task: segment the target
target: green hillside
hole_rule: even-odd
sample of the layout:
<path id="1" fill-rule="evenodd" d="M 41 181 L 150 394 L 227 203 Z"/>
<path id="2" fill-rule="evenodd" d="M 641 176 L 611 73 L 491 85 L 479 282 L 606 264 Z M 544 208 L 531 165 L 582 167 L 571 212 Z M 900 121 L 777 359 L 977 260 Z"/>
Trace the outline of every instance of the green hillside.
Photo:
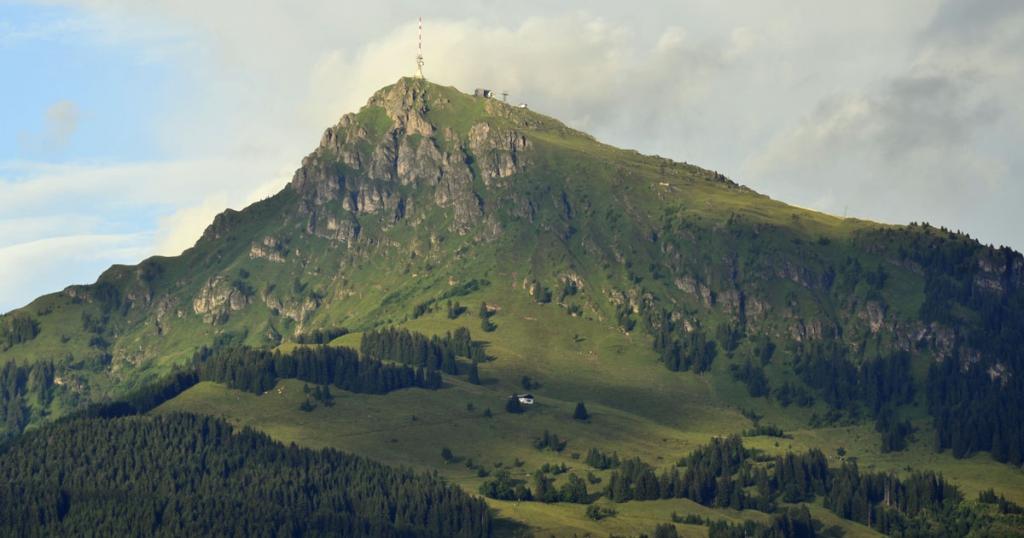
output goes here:
<path id="1" fill-rule="evenodd" d="M 661 473 L 713 438 L 776 426 L 785 435 L 743 437 L 763 457 L 821 449 L 834 469 L 855 461 L 863 472 L 884 472 L 911 481 L 917 471 L 937 471 L 961 489 L 967 504 L 985 512 L 977 494 L 989 489 L 1024 505 L 1024 377 L 1024 257 L 1010 250 L 985 247 L 966 236 L 924 224 L 892 226 L 825 215 L 772 200 L 709 170 L 608 146 L 541 114 L 420 80 L 404 79 L 373 94 L 366 106 L 331 126 L 282 192 L 242 210 L 220 213 L 193 247 L 177 257 L 153 257 L 135 266 L 112 266 L 94 285 L 70 287 L 0 317 L 3 432 L 12 436 L 93 403 L 118 399 L 206 356 L 241 346 L 286 352 L 333 338 L 332 345 L 359 349 L 361 335 L 390 325 L 437 337 L 464 326 L 488 357 L 477 363 L 481 384 L 468 382 L 469 356 L 461 354 L 439 390 L 405 388 L 384 394 L 333 390 L 333 405 L 315 404 L 299 379 L 281 379 L 262 395 L 205 380 L 153 410 L 208 413 L 302 446 L 336 448 L 389 463 L 437 471 L 472 494 L 504 469 L 528 482 L 545 463 L 572 469 L 552 476 L 558 488 L 574 473 L 602 479 L 588 488 L 598 493 L 611 481 L 612 470 L 595 471 L 582 462 L 591 448 L 642 460 Z M 705 505 L 682 498 L 613 503 L 615 515 L 594 521 L 583 504 L 488 500 L 499 518 L 498 533 L 635 534 L 689 515 L 725 521 L 774 521 L 767 511 Z M 823 505 L 821 494 L 809 504 L 813 518 L 853 536 L 870 535 L 874 517 L 845 519 Z M 505 412 L 508 394 L 529 391 L 538 398 L 522 415 Z M 569 441 L 562 452 L 534 448 L 546 429 Z M 708 535 L 707 525 L 678 523 L 682 535 Z M 586 422 L 571 418 L 581 400 L 591 415 Z M 996 529 L 1010 515 L 996 514 Z"/>

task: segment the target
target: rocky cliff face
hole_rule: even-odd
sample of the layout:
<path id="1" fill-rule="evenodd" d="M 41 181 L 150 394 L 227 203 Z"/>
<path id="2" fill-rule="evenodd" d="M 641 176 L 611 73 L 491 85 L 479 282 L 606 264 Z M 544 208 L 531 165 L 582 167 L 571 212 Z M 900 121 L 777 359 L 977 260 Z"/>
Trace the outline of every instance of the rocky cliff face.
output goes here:
<path id="1" fill-rule="evenodd" d="M 355 216 L 378 213 L 388 221 L 395 222 L 413 215 L 417 204 L 428 201 L 453 212 L 453 231 L 464 235 L 484 213 L 485 209 L 475 183 L 479 179 L 486 188 L 523 170 L 528 166 L 531 143 L 525 133 L 508 126 L 491 125 L 488 121 L 475 122 L 464 135 L 449 126 L 437 126 L 430 117 L 431 111 L 459 113 L 453 101 L 421 81 L 402 79 L 398 83 L 375 94 L 360 113 L 344 115 L 337 125 L 326 130 L 318 148 L 306 158 L 290 184 L 300 195 L 300 213 L 308 219 L 307 230 L 316 235 L 348 243 L 359 238 L 360 228 Z"/>
<path id="2" fill-rule="evenodd" d="M 474 155 L 485 184 L 490 185 L 497 180 L 511 176 L 525 169 L 529 163 L 531 143 L 525 135 L 513 129 L 504 129 L 492 127 L 487 122 L 481 122 L 473 125 L 469 132 L 468 141 L 469 150 Z"/>
<path id="3" fill-rule="evenodd" d="M 252 297 L 252 291 L 248 289 L 241 282 L 231 282 L 224 275 L 219 275 L 208 280 L 201 289 L 192 302 L 194 313 L 204 316 L 204 321 L 211 324 L 222 323 L 226 321 L 231 312 L 241 310 L 250 304 Z"/>

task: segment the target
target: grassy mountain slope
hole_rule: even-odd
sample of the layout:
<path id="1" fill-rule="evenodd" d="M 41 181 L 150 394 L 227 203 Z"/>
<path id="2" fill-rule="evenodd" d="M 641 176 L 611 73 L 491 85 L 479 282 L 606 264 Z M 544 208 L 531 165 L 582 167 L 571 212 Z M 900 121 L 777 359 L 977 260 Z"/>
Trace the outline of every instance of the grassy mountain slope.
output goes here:
<path id="1" fill-rule="evenodd" d="M 752 427 L 740 409 L 753 410 L 794 438 L 751 437 L 747 443 L 770 452 L 820 447 L 838 462 L 837 448 L 879 470 L 903 471 L 907 466 L 940 470 L 971 494 L 993 486 L 1018 502 L 1024 501 L 1024 475 L 983 455 L 957 460 L 947 452 L 935 455 L 926 384 L 932 364 L 954 364 L 1016 395 L 1019 369 L 1024 262 L 1018 252 L 988 248 L 962 235 L 922 225 L 892 226 L 830 216 L 776 202 L 709 170 L 607 146 L 546 116 L 419 80 L 404 79 L 375 93 L 365 107 L 329 128 L 282 192 L 242 210 L 220 214 L 193 247 L 178 257 L 153 257 L 136 266 L 114 266 L 93 285 L 70 287 L 0 317 L 0 359 L 14 359 L 25 371 L 22 389 L 10 391 L 4 427 L 9 433 L 62 414 L 85 402 L 118 396 L 187 363 L 202 344 L 288 348 L 312 330 L 342 327 L 355 331 L 335 343 L 352 345 L 366 329 L 398 324 L 430 335 L 468 326 L 495 360 L 480 365 L 483 385 L 445 378 L 450 387 L 434 392 L 415 389 L 379 396 L 342 394 L 333 408 L 299 412 L 301 382 L 282 381 L 277 390 L 259 397 L 203 382 L 160 408 L 210 412 L 304 445 L 337 447 L 387 461 L 440 470 L 472 491 L 481 480 L 473 470 L 440 461 L 441 445 L 481 463 L 524 461 L 523 470 L 558 460 L 579 467 L 570 454 L 598 447 L 666 466 L 710 438 Z M 557 532 L 618 532 L 634 527 L 631 518 L 665 522 L 672 510 L 704 513 L 709 509 L 681 500 L 666 504 L 626 503 L 618 516 L 596 524 L 584 518 L 581 505 L 517 506 L 494 500 L 502 515 Z M 891 364 L 901 352 L 910 356 L 904 384 L 917 389 L 850 387 L 870 364 Z M 907 450 L 882 454 L 874 417 L 909 419 L 916 428 Z M 504 396 L 520 388 L 523 375 L 540 381 L 539 404 L 522 416 L 503 415 Z M 565 455 L 537 452 L 530 444 L 546 427 L 571 439 Z M 763 372 L 770 397 L 756 396 L 743 369 L 748 361 Z M 574 403 L 583 400 L 595 416 L 586 424 L 569 419 Z M 777 390 L 787 387 L 806 397 L 802 404 L 783 405 Z M 477 312 L 484 303 L 497 330 L 484 334 Z M 454 321 L 445 316 L 448 300 L 469 309 Z M 988 448 L 981 445 L 954 447 L 959 457 Z M 851 522 L 837 521 L 851 533 L 870 531 Z M 717 518 L 761 517 L 716 510 Z M 495 418 L 479 416 L 489 406 Z"/>
<path id="2" fill-rule="evenodd" d="M 221 213 L 193 248 L 174 258 L 153 257 L 136 266 L 114 266 L 92 286 L 73 286 L 6 315 L 6 319 L 27 318 L 38 324 L 38 336 L 5 347 L 2 356 L 22 361 L 67 359 L 102 375 L 82 375 L 104 392 L 103 377 L 129 384 L 151 369 L 182 361 L 198 343 L 232 337 L 250 344 L 275 344 L 311 328 L 334 325 L 362 328 L 406 319 L 411 307 L 501 267 L 506 286 L 534 279 L 556 291 L 569 278 L 581 285 L 578 301 L 587 316 L 609 320 L 620 303 L 638 311 L 653 301 L 700 318 L 707 327 L 736 314 L 735 277 L 742 270 L 758 289 L 757 309 L 795 293 L 799 317 L 836 307 L 812 305 L 814 267 L 850 254 L 849 240 L 859 231 L 877 229 L 879 225 L 824 215 L 780 204 L 701 169 L 606 146 L 539 114 L 462 94 L 453 89 L 405 79 L 379 92 L 365 108 L 328 130 L 320 147 L 306 158 L 294 181 L 280 193 L 241 212 Z M 890 303 L 902 313 L 912 313 L 922 299 L 919 283 L 894 267 Z M 882 260 L 859 252 L 868 268 Z M 835 241 L 831 247 L 817 247 L 820 240 Z"/>
<path id="3" fill-rule="evenodd" d="M 845 449 L 845 460 L 857 459 L 863 469 L 908 474 L 907 468 L 937 470 L 960 486 L 969 498 L 991 487 L 1018 502 L 1024 502 L 1024 474 L 981 454 L 968 459 L 955 460 L 950 453 L 935 454 L 931 447 L 928 419 L 914 421 L 920 429 L 907 451 L 883 454 L 871 422 L 843 427 L 808 428 L 807 419 L 812 410 L 785 408 L 761 398 L 750 398 L 728 375 L 727 360 L 709 374 L 668 373 L 645 345 L 601 322 L 568 317 L 556 305 L 514 304 L 516 293 L 508 291 L 509 298 L 485 294 L 471 296 L 511 306 L 520 314 L 514 318 L 495 317 L 501 328 L 483 337 L 497 360 L 480 365 L 482 385 L 468 384 L 463 377 L 446 377 L 447 388 L 436 391 L 414 389 L 381 396 L 335 392 L 335 405 L 304 412 L 298 408 L 306 398 L 301 381 L 285 380 L 267 394 L 255 395 L 204 382 L 158 408 L 156 414 L 180 411 L 207 413 L 267 432 L 276 439 L 316 448 L 334 447 L 396 465 L 438 470 L 447 478 L 474 493 L 485 479 L 465 464 L 470 460 L 494 474 L 502 468 L 512 468 L 514 476 L 527 480 L 542 465 L 563 463 L 580 476 L 592 471 L 604 480 L 590 489 L 606 486 L 611 471 L 596 471 L 572 456 L 594 448 L 639 457 L 661 469 L 671 468 L 678 459 L 713 437 L 742 432 L 753 425 L 739 410 L 753 409 L 766 417 L 761 421 L 779 425 L 793 438 L 747 437 L 745 443 L 771 454 L 821 448 L 833 464 L 840 464 L 839 447 Z M 585 505 L 527 503 L 487 500 L 503 520 L 531 526 L 541 536 L 632 534 L 670 521 L 672 512 L 728 521 L 767 520 L 769 516 L 756 511 L 707 508 L 685 499 L 615 504 L 618 516 L 597 522 L 585 518 Z M 539 401 L 522 416 L 504 412 L 505 395 L 522 390 L 518 380 L 526 374 L 542 385 L 532 391 Z M 427 333 L 448 331 L 462 325 L 475 330 L 473 316 L 451 321 L 441 311 L 415 320 L 408 326 Z M 866 526 L 839 519 L 823 508 L 815 516 L 843 529 L 847 536 L 875 536 Z M 563 453 L 537 449 L 532 444 L 546 429 L 569 440 Z M 582 398 L 591 414 L 589 422 L 572 420 L 573 407 Z M 684 536 L 704 536 L 707 530 L 698 525 L 678 525 Z M 461 461 L 446 464 L 440 453 L 447 446 Z M 341 337 L 337 344 L 356 345 L 358 333 Z"/>

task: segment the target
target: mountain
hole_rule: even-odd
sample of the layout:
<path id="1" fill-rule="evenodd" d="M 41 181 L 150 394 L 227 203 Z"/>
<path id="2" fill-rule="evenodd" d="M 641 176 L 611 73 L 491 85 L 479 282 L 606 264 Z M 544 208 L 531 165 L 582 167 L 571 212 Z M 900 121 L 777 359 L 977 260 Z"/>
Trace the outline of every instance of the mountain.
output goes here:
<path id="1" fill-rule="evenodd" d="M 579 464 L 581 453 L 596 447 L 667 464 L 718 435 L 755 430 L 746 443 L 771 453 L 792 449 L 828 449 L 831 465 L 854 456 L 881 471 L 915 468 L 940 471 L 970 494 L 995 485 L 1016 502 L 1024 502 L 1024 479 L 1017 468 L 1024 460 L 1024 256 L 1009 249 L 987 247 L 965 235 L 925 224 L 895 226 L 825 215 L 772 200 L 710 170 L 608 146 L 545 115 L 421 80 L 405 78 L 376 92 L 364 107 L 328 128 L 284 190 L 241 211 L 224 211 L 180 257 L 152 257 L 135 266 L 113 266 L 92 285 L 69 287 L 0 317 L 0 360 L 14 359 L 0 372 L 6 433 L 13 434 L 97 402 L 119 398 L 239 345 L 288 353 L 314 342 L 356 347 L 365 358 L 434 367 L 398 341 L 451 356 L 440 391 L 416 380 L 383 386 L 363 375 L 330 406 L 317 404 L 301 388 L 304 383 L 337 385 L 343 377 L 284 372 L 267 357 L 243 353 L 202 369 L 201 382 L 152 411 L 210 412 L 307 446 L 341 448 L 393 463 L 441 471 L 472 492 L 493 474 L 474 463 Z M 628 517 L 659 520 L 639 508 L 624 508 L 610 522 L 493 501 L 503 517 L 549 530 L 629 531 Z M 570 455 L 530 447 L 545 427 L 569 437 Z M 504 413 L 505 395 L 527 390 L 538 399 L 520 418 Z M 433 341 L 378 330 L 392 326 L 441 337 L 461 327 L 473 335 Z M 437 459 L 442 438 L 455 459 L 469 451 L 470 468 Z M 264 364 L 263 376 L 241 379 L 242 364 Z M 590 422 L 570 419 L 579 400 L 592 412 Z M 482 407 L 497 416 L 489 423 L 479 416 Z M 837 520 L 847 532 L 869 531 Z M 836 517 L 816 507 L 814 518 Z M 470 367 L 481 380 L 464 380 Z"/>

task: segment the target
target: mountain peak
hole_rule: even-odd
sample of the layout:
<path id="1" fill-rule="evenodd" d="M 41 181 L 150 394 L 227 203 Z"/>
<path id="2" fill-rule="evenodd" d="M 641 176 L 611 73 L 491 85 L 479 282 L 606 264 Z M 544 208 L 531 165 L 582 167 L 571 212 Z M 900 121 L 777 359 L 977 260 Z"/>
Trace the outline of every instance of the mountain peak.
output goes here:
<path id="1" fill-rule="evenodd" d="M 464 233 L 484 214 L 482 190 L 497 187 L 504 179 L 525 170 L 532 160 L 533 136 L 543 130 L 578 135 L 557 121 L 494 99 L 471 95 L 420 79 L 402 78 L 398 82 L 378 90 L 358 112 L 347 114 L 324 132 L 319 147 L 304 159 L 291 184 L 301 197 L 301 212 L 309 217 L 308 231 L 336 240 L 351 241 L 359 235 L 358 215 L 384 211 L 389 221 L 395 222 L 426 203 L 453 210 L 455 232 Z"/>
<path id="2" fill-rule="evenodd" d="M 556 131 L 562 135 L 577 136 L 592 139 L 589 135 L 569 128 L 558 120 L 532 111 L 525 104 L 513 105 L 493 97 L 489 90 L 486 96 L 465 93 L 452 86 L 446 86 L 423 79 L 404 77 L 393 84 L 381 88 L 372 95 L 360 113 L 369 108 L 380 108 L 394 121 L 393 127 L 400 130 L 406 129 L 407 133 L 427 136 L 447 127 L 462 135 L 468 134 L 470 128 L 481 122 L 503 123 L 521 130 Z M 431 124 L 434 129 L 429 133 L 419 119 Z M 405 123 L 413 116 L 419 116 L 410 123 Z"/>
<path id="3" fill-rule="evenodd" d="M 431 136 L 435 128 L 427 121 L 426 116 L 429 110 L 438 104 L 448 100 L 440 96 L 445 88 L 421 79 L 403 77 L 396 83 L 382 88 L 373 94 L 364 108 L 371 107 L 380 107 L 393 122 L 393 127 L 408 134 L 418 134 L 424 136 Z M 449 93 L 461 94 L 452 88 L 448 88 Z"/>
<path id="4" fill-rule="evenodd" d="M 389 109 L 410 108 L 426 104 L 427 99 L 436 99 L 445 91 L 458 94 L 467 97 L 471 97 L 463 94 L 453 87 L 446 87 L 426 80 L 409 77 L 403 77 L 394 83 L 383 87 L 376 91 L 367 102 L 367 106 L 381 106 Z"/>

